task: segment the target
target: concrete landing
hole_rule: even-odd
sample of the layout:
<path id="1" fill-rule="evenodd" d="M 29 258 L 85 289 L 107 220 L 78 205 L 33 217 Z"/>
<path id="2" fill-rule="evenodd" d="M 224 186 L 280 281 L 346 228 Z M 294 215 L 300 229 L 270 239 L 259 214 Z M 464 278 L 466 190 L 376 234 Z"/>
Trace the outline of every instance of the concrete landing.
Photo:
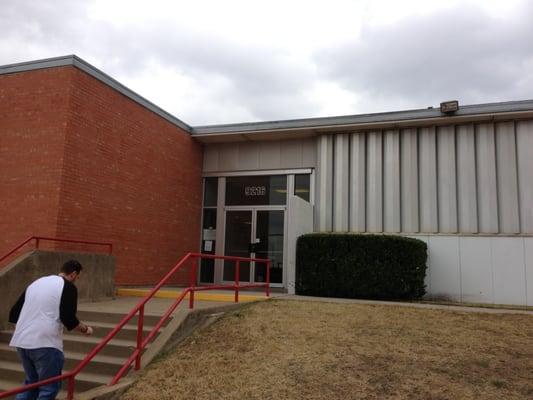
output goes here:
<path id="1" fill-rule="evenodd" d="M 234 291 L 230 290 L 211 290 L 209 291 L 198 291 L 194 293 L 195 303 L 196 305 L 196 300 L 211 302 L 220 302 L 224 303 L 229 302 L 234 302 Z M 150 292 L 151 288 L 117 288 L 116 293 L 117 297 L 145 297 Z M 241 290 L 239 293 L 239 302 L 243 302 L 258 301 L 267 299 L 264 291 L 257 291 Z M 176 299 L 183 291 L 179 288 L 160 289 L 154 297 L 161 299 Z M 281 295 L 282 293 L 273 292 L 270 297 Z M 188 300 L 189 296 L 187 294 L 186 299 Z"/>

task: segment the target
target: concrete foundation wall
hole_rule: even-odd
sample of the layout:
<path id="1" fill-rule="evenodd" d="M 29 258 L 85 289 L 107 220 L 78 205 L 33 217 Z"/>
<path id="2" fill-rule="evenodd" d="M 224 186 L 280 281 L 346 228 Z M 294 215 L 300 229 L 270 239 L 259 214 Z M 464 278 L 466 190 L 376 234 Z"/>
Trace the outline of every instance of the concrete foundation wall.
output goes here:
<path id="1" fill-rule="evenodd" d="M 78 302 L 93 301 L 114 297 L 115 288 L 114 284 L 115 264 L 115 257 L 103 254 L 55 252 L 36 250 L 22 256 L 12 262 L 0 271 L 0 292 L 2 296 L 2 302 L 0 302 L 0 330 L 9 327 L 8 320 L 9 310 L 29 284 L 40 277 L 59 273 L 60 269 L 64 262 L 73 259 L 77 260 L 82 264 L 83 268 L 81 275 L 75 283 L 78 289 Z"/>

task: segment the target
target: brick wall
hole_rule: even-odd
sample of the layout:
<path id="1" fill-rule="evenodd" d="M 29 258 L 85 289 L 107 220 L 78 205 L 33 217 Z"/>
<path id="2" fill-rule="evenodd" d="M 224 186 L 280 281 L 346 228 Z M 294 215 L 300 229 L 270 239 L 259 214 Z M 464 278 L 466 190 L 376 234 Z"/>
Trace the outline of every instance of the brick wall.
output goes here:
<path id="1" fill-rule="evenodd" d="M 61 175 L 62 175 L 69 91 L 69 74 L 65 68 L 56 68 L 21 74 L 0 75 L 0 256 L 32 234 L 46 235 L 56 235 Z"/>
<path id="2" fill-rule="evenodd" d="M 64 166 L 62 170 L 60 185 L 54 184 L 57 191 L 55 212 L 56 222 L 55 232 L 58 236 L 113 242 L 117 259 L 116 284 L 140 285 L 154 283 L 188 251 L 196 251 L 199 247 L 200 224 L 202 148 L 184 131 L 85 73 L 73 67 L 64 67 L 61 86 L 67 86 L 68 106 L 63 122 L 64 130 L 62 145 Z M 174 283 L 186 282 L 186 277 L 181 275 Z M 29 77 L 39 71 L 23 73 Z M 45 163 L 52 162 L 48 157 L 42 157 Z M 20 196 L 20 192 L 14 191 L 12 197 Z"/>

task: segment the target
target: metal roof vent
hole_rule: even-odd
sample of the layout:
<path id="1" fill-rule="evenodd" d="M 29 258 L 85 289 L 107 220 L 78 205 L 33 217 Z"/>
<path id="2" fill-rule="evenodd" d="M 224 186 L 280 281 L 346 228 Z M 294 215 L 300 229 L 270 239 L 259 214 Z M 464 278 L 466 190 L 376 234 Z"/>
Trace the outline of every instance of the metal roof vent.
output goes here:
<path id="1" fill-rule="evenodd" d="M 441 113 L 448 114 L 454 114 L 459 108 L 459 103 L 456 99 L 451 101 L 440 102 L 440 109 Z"/>

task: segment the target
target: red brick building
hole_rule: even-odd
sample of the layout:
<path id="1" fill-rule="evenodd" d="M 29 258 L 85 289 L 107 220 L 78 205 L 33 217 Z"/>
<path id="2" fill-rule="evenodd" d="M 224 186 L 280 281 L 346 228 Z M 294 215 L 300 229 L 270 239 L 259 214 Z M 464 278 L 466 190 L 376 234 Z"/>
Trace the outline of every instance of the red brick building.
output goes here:
<path id="1" fill-rule="evenodd" d="M 202 145 L 192 139 L 185 124 L 161 110 L 75 56 L 58 58 L 51 64 L 46 61 L 20 64 L 12 72 L 5 66 L 0 75 L 0 206 L 2 213 L 0 220 L 0 255 L 4 253 L 29 236 L 40 235 L 112 242 L 117 260 L 116 284 L 143 284 L 156 282 L 185 252 L 198 250 L 200 226 Z"/>

